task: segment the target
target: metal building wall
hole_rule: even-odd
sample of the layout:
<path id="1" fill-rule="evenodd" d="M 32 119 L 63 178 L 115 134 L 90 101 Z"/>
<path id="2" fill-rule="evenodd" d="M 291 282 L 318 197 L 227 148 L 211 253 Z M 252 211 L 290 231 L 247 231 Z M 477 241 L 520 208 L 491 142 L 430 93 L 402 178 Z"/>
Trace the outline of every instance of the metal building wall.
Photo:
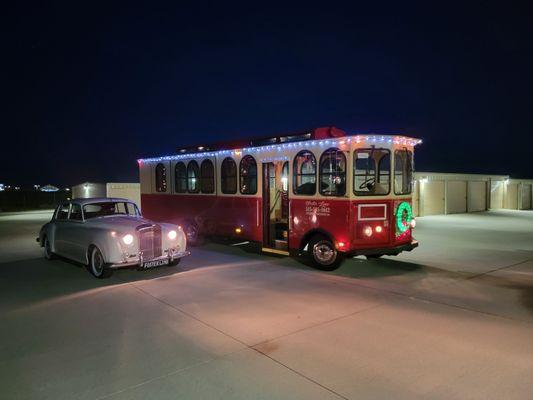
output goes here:
<path id="1" fill-rule="evenodd" d="M 79 198 L 87 198 L 102 197 L 106 197 L 106 185 L 102 183 L 96 183 L 84 182 L 86 183 L 79 184 L 72 187 L 72 199 Z"/>
<path id="2" fill-rule="evenodd" d="M 114 197 L 125 198 L 133 201 L 137 204 L 139 208 L 141 207 L 140 202 L 140 183 L 106 183 L 106 191 L 107 197 Z"/>

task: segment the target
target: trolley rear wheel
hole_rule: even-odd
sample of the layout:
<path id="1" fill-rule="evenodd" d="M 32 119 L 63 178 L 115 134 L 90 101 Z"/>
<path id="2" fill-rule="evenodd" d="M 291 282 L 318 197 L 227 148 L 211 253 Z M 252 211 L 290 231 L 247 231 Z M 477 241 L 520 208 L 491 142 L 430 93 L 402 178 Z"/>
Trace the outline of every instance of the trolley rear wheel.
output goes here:
<path id="1" fill-rule="evenodd" d="M 187 240 L 187 244 L 194 247 L 202 245 L 204 241 L 204 239 L 200 232 L 198 225 L 194 222 L 188 222 L 190 223 L 186 223 L 184 227 L 184 231 L 186 235 Z"/>

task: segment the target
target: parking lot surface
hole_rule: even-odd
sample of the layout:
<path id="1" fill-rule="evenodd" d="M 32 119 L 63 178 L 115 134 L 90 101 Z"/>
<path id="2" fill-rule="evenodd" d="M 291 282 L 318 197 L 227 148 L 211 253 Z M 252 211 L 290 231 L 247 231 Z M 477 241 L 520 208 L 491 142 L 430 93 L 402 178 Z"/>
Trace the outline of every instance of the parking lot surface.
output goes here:
<path id="1" fill-rule="evenodd" d="M 0 214 L 0 398 L 5 399 L 229 399 L 533 399 L 533 211 L 500 211 L 495 212 L 419 218 L 415 236 L 422 244 L 414 252 L 376 260 L 350 259 L 336 272 L 315 271 L 293 259 L 254 254 L 244 248 L 212 243 L 192 250 L 192 255 L 175 267 L 164 267 L 149 271 L 121 270 L 106 280 L 96 280 L 82 267 L 64 260 L 45 261 L 35 240 L 40 225 L 50 218 L 51 212 Z"/>

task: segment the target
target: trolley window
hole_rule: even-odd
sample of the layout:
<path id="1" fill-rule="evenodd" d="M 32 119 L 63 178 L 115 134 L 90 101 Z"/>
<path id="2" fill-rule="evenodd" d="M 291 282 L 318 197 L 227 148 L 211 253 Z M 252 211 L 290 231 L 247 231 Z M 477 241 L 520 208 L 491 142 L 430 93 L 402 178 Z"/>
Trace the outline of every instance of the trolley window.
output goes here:
<path id="1" fill-rule="evenodd" d="M 224 159 L 221 165 L 221 189 L 222 193 L 227 194 L 235 194 L 237 190 L 237 169 L 235 161 L 229 157 Z"/>
<path id="2" fill-rule="evenodd" d="M 189 193 L 198 193 L 199 191 L 199 167 L 197 162 L 193 160 L 188 163 L 187 168 L 187 188 Z"/>
<path id="3" fill-rule="evenodd" d="M 401 150 L 396 150 L 394 154 L 394 190 L 395 194 L 400 195 L 410 194 L 412 191 L 412 177 L 413 171 L 412 152 L 406 149 Z"/>
<path id="4" fill-rule="evenodd" d="M 214 193 L 214 166 L 212 160 L 204 160 L 201 164 L 200 170 L 201 188 L 202 193 Z"/>
<path id="5" fill-rule="evenodd" d="M 346 158 L 343 152 L 336 148 L 332 148 L 325 151 L 320 158 L 320 168 L 319 172 L 320 178 L 320 193 L 325 196 L 344 196 L 346 192 Z"/>
<path id="6" fill-rule="evenodd" d="M 302 150 L 295 156 L 293 164 L 293 188 L 294 194 L 301 195 L 314 195 L 316 191 L 316 159 L 312 152 L 306 150 Z"/>
<path id="7" fill-rule="evenodd" d="M 163 163 L 158 163 L 156 166 L 155 172 L 156 182 L 156 191 L 159 192 L 166 192 L 167 190 L 167 181 L 166 168 Z"/>
<path id="8" fill-rule="evenodd" d="M 390 176 L 391 172 L 390 151 L 386 149 L 373 147 L 369 149 L 359 149 L 355 151 L 354 158 L 354 192 L 356 195 L 363 196 L 386 195 L 390 193 Z"/>
<path id="9" fill-rule="evenodd" d="M 185 193 L 187 190 L 187 172 L 185 164 L 182 162 L 178 162 L 175 166 L 175 192 L 178 193 Z"/>
<path id="10" fill-rule="evenodd" d="M 289 168 L 289 164 L 287 160 L 286 162 L 284 162 L 282 169 L 281 181 L 282 183 L 283 191 L 287 192 L 288 190 L 288 184 Z"/>
<path id="11" fill-rule="evenodd" d="M 243 157 L 240 163 L 239 173 L 240 175 L 240 194 L 257 194 L 257 165 L 255 159 L 250 155 L 246 155 L 248 156 Z"/>

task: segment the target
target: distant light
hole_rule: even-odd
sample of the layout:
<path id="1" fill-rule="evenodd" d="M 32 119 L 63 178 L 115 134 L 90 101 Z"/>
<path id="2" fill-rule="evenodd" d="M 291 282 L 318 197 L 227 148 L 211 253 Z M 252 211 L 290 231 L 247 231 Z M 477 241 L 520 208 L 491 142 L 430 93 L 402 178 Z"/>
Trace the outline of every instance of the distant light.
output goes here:
<path id="1" fill-rule="evenodd" d="M 339 242 L 338 245 L 339 248 L 341 248 L 345 246 L 345 243 L 343 242 Z"/>
<path id="2" fill-rule="evenodd" d="M 242 229 L 240 227 L 236 227 L 238 228 L 235 228 L 235 233 L 239 234 L 242 233 Z"/>
<path id="3" fill-rule="evenodd" d="M 420 183 L 424 184 L 428 182 L 428 178 L 426 177 L 421 179 L 420 178 Z"/>
<path id="4" fill-rule="evenodd" d="M 297 216 L 296 215 L 293 219 L 294 224 L 297 225 L 299 224 L 299 220 Z"/>
<path id="5" fill-rule="evenodd" d="M 204 150 L 204 146 L 198 146 L 198 150 L 201 150 L 199 151 Z"/>

